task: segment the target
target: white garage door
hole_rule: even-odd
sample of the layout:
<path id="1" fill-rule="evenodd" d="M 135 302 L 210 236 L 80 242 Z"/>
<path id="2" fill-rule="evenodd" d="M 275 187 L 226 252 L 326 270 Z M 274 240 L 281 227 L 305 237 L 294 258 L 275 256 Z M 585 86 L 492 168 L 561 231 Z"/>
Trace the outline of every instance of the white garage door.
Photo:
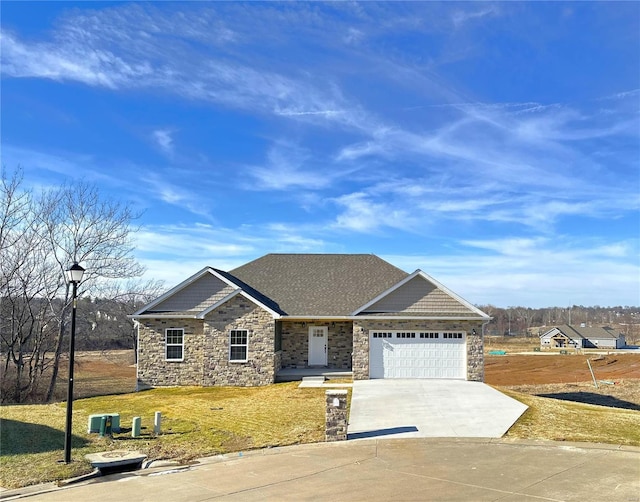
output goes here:
<path id="1" fill-rule="evenodd" d="M 466 340 L 464 332 L 438 332 L 370 331 L 370 378 L 449 378 L 453 379 L 466 378 Z"/>

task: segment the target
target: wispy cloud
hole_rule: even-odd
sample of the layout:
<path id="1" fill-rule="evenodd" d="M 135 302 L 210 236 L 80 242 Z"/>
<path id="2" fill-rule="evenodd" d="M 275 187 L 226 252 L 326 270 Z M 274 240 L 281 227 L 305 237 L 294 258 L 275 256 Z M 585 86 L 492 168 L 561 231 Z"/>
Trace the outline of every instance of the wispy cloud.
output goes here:
<path id="1" fill-rule="evenodd" d="M 165 173 L 163 169 L 135 164 L 127 160 L 99 159 L 91 155 L 65 151 L 55 152 L 44 152 L 3 144 L 2 162 L 11 169 L 22 167 L 28 175 L 26 178 L 30 184 L 27 188 L 38 191 L 58 186 L 63 182 L 81 179 L 98 185 L 105 191 L 114 190 L 142 208 L 149 207 L 149 198 L 180 208 L 193 214 L 212 220 L 211 206 L 199 191 L 187 188 L 179 181 L 181 174 L 180 170 L 169 167 Z M 135 184 L 131 186 L 130 180 L 136 180 Z"/>
<path id="2" fill-rule="evenodd" d="M 50 42 L 26 44 L 20 41 L 10 33 L 3 31 L 0 35 L 0 42 L 3 46 L 1 63 L 4 75 L 15 77 L 37 77 L 60 81 L 68 80 L 81 82 L 86 84 L 114 89 L 122 85 L 151 75 L 152 68 L 143 62 L 135 63 L 128 63 L 108 50 L 102 50 L 98 48 L 82 47 L 79 43 L 75 45 L 58 45 Z"/>
<path id="3" fill-rule="evenodd" d="M 512 222 L 540 229 L 552 230 L 557 219 L 572 215 L 604 217 L 638 208 L 637 172 L 628 169 L 632 156 L 612 162 L 608 157 L 606 167 L 598 159 L 598 143 L 627 136 L 630 150 L 638 152 L 639 113 L 637 109 L 629 109 L 612 116 L 597 112 L 581 113 L 566 105 L 543 106 L 532 103 L 482 104 L 460 103 L 441 109 L 437 128 L 423 133 L 404 127 L 396 127 L 371 136 L 368 140 L 343 147 L 336 160 L 351 163 L 374 157 L 415 165 L 414 175 L 401 184 L 402 195 L 386 182 L 366 189 L 373 200 L 388 200 L 391 194 L 404 204 L 412 206 L 411 214 L 419 221 L 421 216 L 452 218 Z M 440 190 L 426 198 L 413 196 L 406 186 L 419 187 L 434 186 L 434 182 Z M 358 229 L 377 228 L 382 222 L 362 223 L 368 212 L 360 211 Z M 349 209 L 343 218 L 352 214 Z M 608 190 L 601 190 L 604 182 Z"/>
<path id="4" fill-rule="evenodd" d="M 180 172 L 173 173 L 170 167 L 166 172 L 158 170 L 154 171 L 147 169 L 138 169 L 138 176 L 140 183 L 139 187 L 140 193 L 144 193 L 153 198 L 167 204 L 181 209 L 197 216 L 203 217 L 208 221 L 215 221 L 213 210 L 213 206 L 209 199 L 208 195 L 196 189 L 192 184 L 187 188 L 184 183 L 174 181 L 180 179 Z"/>
<path id="5" fill-rule="evenodd" d="M 335 198 L 335 203 L 345 209 L 337 216 L 333 227 L 340 229 L 366 233 L 377 232 L 385 228 L 399 229 L 409 231 L 415 228 L 418 220 L 411 212 L 394 203 L 386 203 L 379 199 L 375 200 L 364 193 L 353 193 Z"/>
<path id="6" fill-rule="evenodd" d="M 108 187 L 117 187 L 121 189 L 127 184 L 121 175 L 119 166 L 109 166 L 104 164 L 94 155 L 63 150 L 47 151 L 40 151 L 10 144 L 2 143 L 2 164 L 8 168 L 13 169 L 20 167 L 29 174 L 25 178 L 26 182 L 30 183 L 29 189 L 37 190 L 46 189 L 57 186 L 64 182 L 76 179 L 81 179 Z"/>
<path id="7" fill-rule="evenodd" d="M 282 116 L 343 123 L 350 121 L 342 109 L 341 99 L 330 81 L 320 86 L 311 76 L 294 78 L 252 64 L 243 64 L 236 58 L 217 57 L 199 50 L 199 43 L 222 44 L 234 39 L 232 32 L 223 26 L 216 32 L 210 32 L 194 12 L 181 17 L 171 16 L 171 20 L 181 20 L 172 26 L 162 10 L 152 7 L 128 6 L 121 8 L 98 12 L 93 16 L 70 16 L 61 23 L 56 34 L 56 40 L 39 42 L 24 41 L 6 31 L 2 32 L 2 68 L 5 75 L 19 78 L 34 77 L 63 81 L 77 81 L 88 85 L 113 89 L 140 88 L 155 88 L 190 99 L 217 103 L 228 106 Z M 214 12 L 204 9 L 200 12 L 206 17 L 211 17 Z M 176 32 L 180 33 L 180 44 L 172 37 Z"/>
<path id="8" fill-rule="evenodd" d="M 363 32 L 356 28 L 350 27 L 344 36 L 345 43 L 350 44 L 356 44 L 360 42 L 365 36 Z"/>
<path id="9" fill-rule="evenodd" d="M 470 10 L 457 9 L 452 12 L 451 19 L 455 28 L 459 28 L 468 23 L 488 16 L 494 16 L 498 14 L 498 11 L 495 6 L 491 6 L 480 9 Z"/>
<path id="10" fill-rule="evenodd" d="M 174 145 L 173 136 L 174 132 L 170 129 L 157 129 L 152 132 L 152 139 L 163 152 L 168 155 L 172 155 L 174 152 Z"/>
<path id="11" fill-rule="evenodd" d="M 610 99 L 615 100 L 622 99 L 626 100 L 628 98 L 633 97 L 637 97 L 640 93 L 640 89 L 632 89 L 627 91 L 623 91 L 607 96 L 601 99 Z"/>
<path id="12" fill-rule="evenodd" d="M 189 241 L 190 256 L 204 258 L 209 257 L 220 258 L 240 255 L 245 256 L 255 250 L 250 238 L 234 236 L 232 231 L 203 224 L 195 224 L 193 225 L 168 225 L 148 226 L 136 235 L 137 243 L 136 249 L 140 252 L 156 252 L 160 248 L 164 254 L 181 255 L 184 251 L 184 243 Z"/>
<path id="13" fill-rule="evenodd" d="M 315 190 L 325 188 L 331 184 L 336 175 L 329 168 L 322 169 L 309 151 L 290 142 L 281 141 L 272 145 L 267 153 L 267 158 L 264 166 L 247 166 L 247 171 L 253 181 L 244 185 L 247 190 L 272 190 L 283 191 L 293 189 Z"/>

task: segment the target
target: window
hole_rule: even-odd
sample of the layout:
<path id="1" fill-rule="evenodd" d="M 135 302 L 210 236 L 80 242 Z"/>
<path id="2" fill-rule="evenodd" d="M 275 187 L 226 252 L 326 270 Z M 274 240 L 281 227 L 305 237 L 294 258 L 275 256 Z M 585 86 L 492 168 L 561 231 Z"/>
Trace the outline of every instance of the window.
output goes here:
<path id="1" fill-rule="evenodd" d="M 248 330 L 230 330 L 230 353 L 229 360 L 237 362 L 247 362 L 248 346 Z"/>
<path id="2" fill-rule="evenodd" d="M 167 361 L 183 361 L 184 343 L 184 329 L 180 328 L 179 329 L 171 328 L 166 330 L 165 337 L 165 357 Z"/>

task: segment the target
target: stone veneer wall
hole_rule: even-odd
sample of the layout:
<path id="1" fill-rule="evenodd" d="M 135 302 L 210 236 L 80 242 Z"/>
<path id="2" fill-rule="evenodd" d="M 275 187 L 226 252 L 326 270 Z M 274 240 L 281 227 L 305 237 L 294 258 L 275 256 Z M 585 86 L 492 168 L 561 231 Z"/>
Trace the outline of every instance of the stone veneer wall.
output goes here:
<path id="1" fill-rule="evenodd" d="M 472 381 L 484 382 L 484 341 L 482 323 L 477 323 L 467 331 L 467 380 Z M 476 335 L 472 334 L 475 329 Z"/>
<path id="2" fill-rule="evenodd" d="M 139 330 L 138 390 L 153 387 L 188 385 L 217 386 L 254 386 L 272 384 L 275 380 L 275 373 L 279 368 L 281 357 L 280 353 L 274 354 L 275 322 L 271 315 L 242 296 L 238 295 L 207 315 L 206 320 L 186 319 L 141 319 Z M 184 328 L 184 361 L 165 361 L 165 332 L 166 328 Z M 229 332 L 233 329 L 248 329 L 248 362 L 229 362 Z"/>
<path id="3" fill-rule="evenodd" d="M 138 338 L 137 387 L 140 391 L 145 388 L 160 386 L 195 385 L 203 385 L 203 353 L 204 339 L 202 322 L 194 319 L 157 319 L 140 319 Z M 169 328 L 184 328 L 184 338 L 183 361 L 165 361 L 165 331 Z"/>
<path id="4" fill-rule="evenodd" d="M 275 333 L 275 322 L 272 315 L 241 295 L 236 296 L 206 316 L 204 324 L 204 359 L 203 384 L 207 386 L 255 386 L 272 384 L 275 380 L 276 358 L 274 353 Z M 248 331 L 248 362 L 229 362 L 229 332 L 234 329 L 244 329 Z"/>
<path id="5" fill-rule="evenodd" d="M 347 402 L 348 392 L 345 390 L 327 390 L 325 393 L 325 439 L 327 442 L 334 441 L 341 441 L 347 439 L 348 420 L 347 415 Z"/>
<path id="6" fill-rule="evenodd" d="M 308 366 L 308 346 L 309 328 L 313 326 L 328 326 L 327 355 L 328 368 L 351 370 L 352 358 L 352 352 L 353 330 L 351 321 L 316 321 L 312 320 L 302 322 L 282 321 L 282 368 L 304 368 Z"/>
<path id="7" fill-rule="evenodd" d="M 274 372 L 277 373 L 281 368 L 282 370 L 282 349 L 274 354 Z"/>
<path id="8" fill-rule="evenodd" d="M 363 320 L 354 320 L 353 333 L 353 379 L 369 379 L 369 330 L 391 331 L 395 330 L 418 331 L 466 331 L 467 360 L 467 380 L 474 381 L 484 381 L 484 367 L 482 322 L 446 320 L 439 321 L 389 320 Z M 475 328 L 476 334 L 472 334 Z"/>

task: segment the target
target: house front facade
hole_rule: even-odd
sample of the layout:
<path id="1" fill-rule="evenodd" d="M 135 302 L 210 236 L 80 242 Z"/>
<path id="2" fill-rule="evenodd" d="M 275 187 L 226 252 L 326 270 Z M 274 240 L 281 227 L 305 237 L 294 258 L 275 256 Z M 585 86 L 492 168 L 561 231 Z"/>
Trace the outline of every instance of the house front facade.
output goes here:
<path id="1" fill-rule="evenodd" d="M 292 254 L 270 254 L 228 272 L 206 267 L 132 315 L 138 327 L 138 388 L 183 385 L 218 386 L 254 386 L 274 383 L 280 370 L 292 368 L 330 368 L 352 371 L 355 379 L 382 378 L 447 378 L 484 381 L 483 329 L 490 317 L 420 270 L 409 274 L 374 255 Z"/>
<path id="2" fill-rule="evenodd" d="M 547 331 L 540 336 L 541 347 L 545 348 L 600 348 L 617 349 L 626 347 L 626 341 L 624 335 L 616 332 L 611 327 L 588 327 L 584 325 L 579 326 L 563 325 L 551 329 Z"/>

